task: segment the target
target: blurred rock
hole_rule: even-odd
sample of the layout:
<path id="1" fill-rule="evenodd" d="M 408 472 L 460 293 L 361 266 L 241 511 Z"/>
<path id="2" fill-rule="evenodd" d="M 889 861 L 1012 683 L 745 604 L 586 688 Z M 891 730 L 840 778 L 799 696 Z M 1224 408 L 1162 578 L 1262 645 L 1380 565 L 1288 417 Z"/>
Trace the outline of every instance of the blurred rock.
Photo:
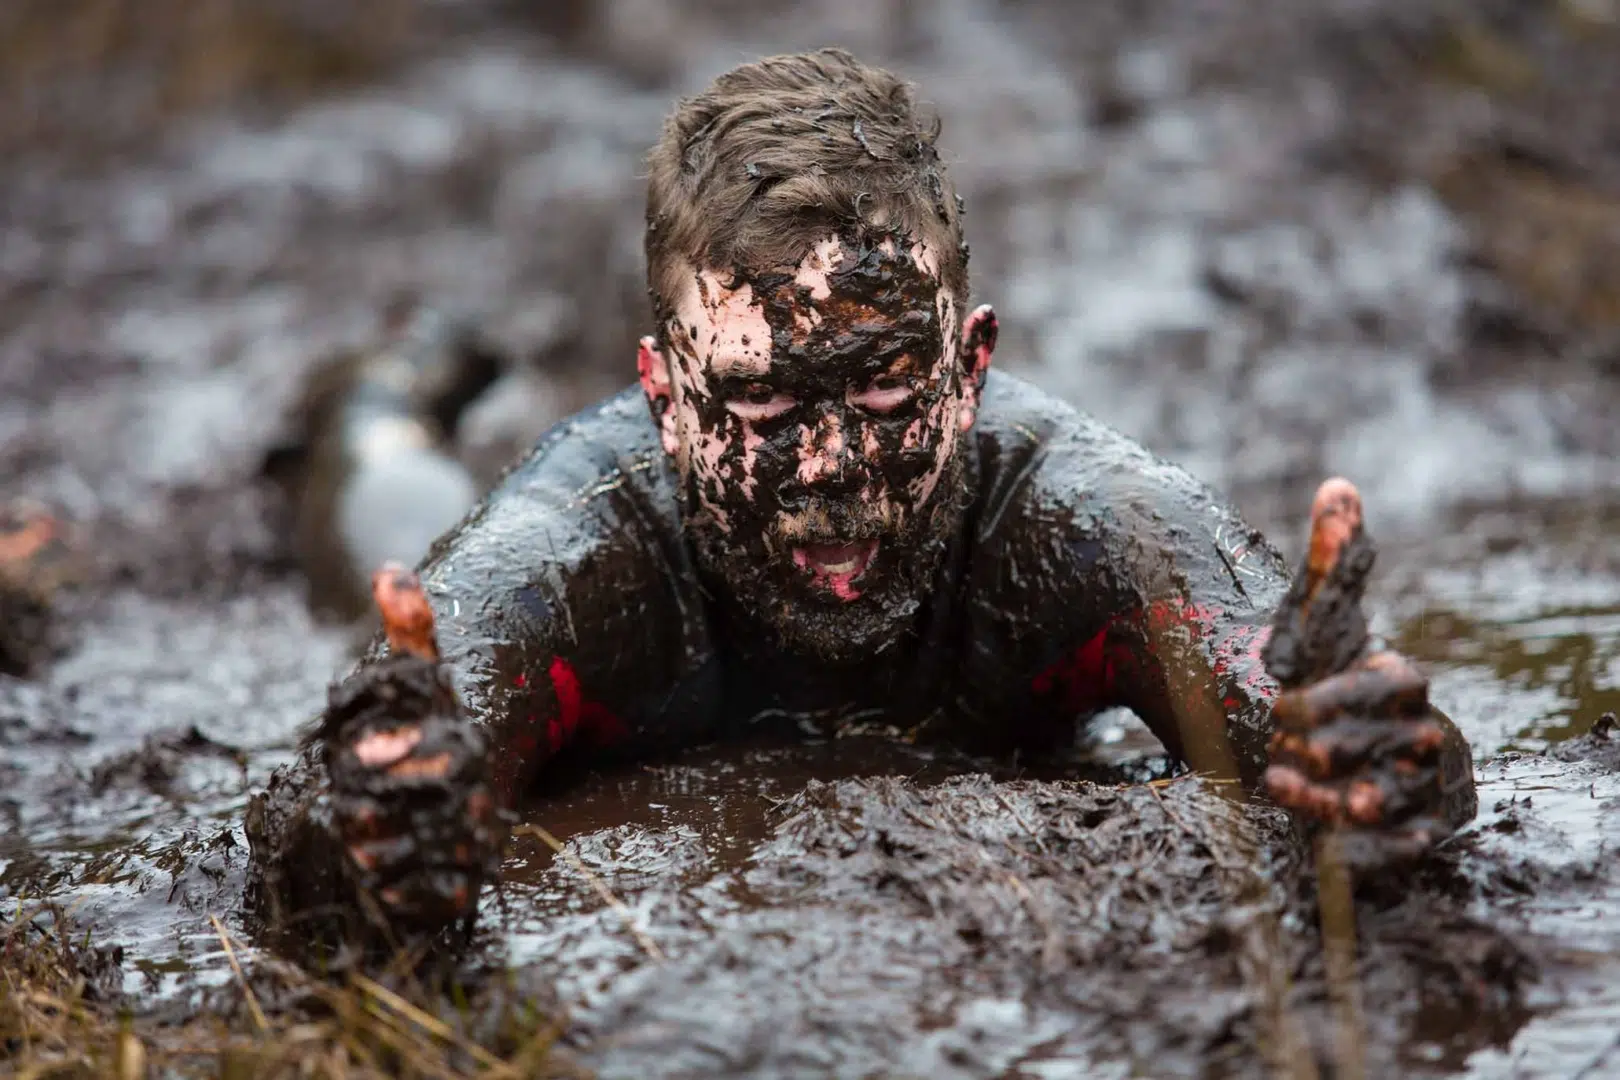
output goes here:
<path id="1" fill-rule="evenodd" d="M 508 374 L 468 408 L 462 419 L 459 432 L 460 456 L 482 487 L 488 487 L 551 426 L 571 412 L 571 398 L 558 377 L 527 367 Z"/>

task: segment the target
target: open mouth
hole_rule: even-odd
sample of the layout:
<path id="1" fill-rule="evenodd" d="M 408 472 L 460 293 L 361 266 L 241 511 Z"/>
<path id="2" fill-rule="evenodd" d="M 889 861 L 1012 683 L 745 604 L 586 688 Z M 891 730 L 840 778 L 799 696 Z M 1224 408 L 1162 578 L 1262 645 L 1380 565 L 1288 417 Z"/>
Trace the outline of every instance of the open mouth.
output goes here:
<path id="1" fill-rule="evenodd" d="M 792 548 L 795 565 L 809 572 L 816 583 L 826 588 L 841 600 L 853 601 L 861 595 L 853 583 L 868 567 L 877 553 L 879 542 L 876 538 L 848 543 L 810 544 Z"/>

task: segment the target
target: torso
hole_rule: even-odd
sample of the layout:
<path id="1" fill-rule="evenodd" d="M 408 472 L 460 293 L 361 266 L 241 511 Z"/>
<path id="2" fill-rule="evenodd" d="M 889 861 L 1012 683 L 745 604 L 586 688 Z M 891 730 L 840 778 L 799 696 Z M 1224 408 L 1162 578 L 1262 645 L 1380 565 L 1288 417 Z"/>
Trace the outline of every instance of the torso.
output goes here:
<path id="1" fill-rule="evenodd" d="M 439 618 L 441 642 L 469 708 L 495 726 L 502 770 L 513 783 L 564 746 L 637 754 L 760 729 L 825 733 L 836 727 L 948 730 L 992 745 L 1050 743 L 1072 733 L 1075 715 L 1129 696 L 1133 654 L 1154 643 L 1138 640 L 1160 601 L 1144 589 L 1160 579 L 1166 593 L 1219 601 L 1213 619 L 1246 624 L 1274 605 L 1286 579 L 1279 561 L 1200 485 L 1121 436 L 1014 377 L 991 374 L 969 452 L 974 501 L 913 634 L 858 666 L 831 667 L 781 655 L 755 635 L 721 625 L 682 541 L 672 472 L 640 395 L 633 388 L 558 426 L 429 557 L 423 577 Z M 1232 550 L 1218 553 L 1208 538 L 1234 533 Z"/>

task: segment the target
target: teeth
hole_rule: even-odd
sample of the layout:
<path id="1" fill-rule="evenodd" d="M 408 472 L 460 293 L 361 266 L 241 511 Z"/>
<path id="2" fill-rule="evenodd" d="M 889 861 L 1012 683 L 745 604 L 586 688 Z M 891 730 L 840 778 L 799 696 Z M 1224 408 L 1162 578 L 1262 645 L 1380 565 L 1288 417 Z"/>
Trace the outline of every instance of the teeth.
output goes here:
<path id="1" fill-rule="evenodd" d="M 821 569 L 828 573 L 837 574 L 846 573 L 855 569 L 859 565 L 860 559 L 858 555 L 837 563 L 821 563 Z"/>

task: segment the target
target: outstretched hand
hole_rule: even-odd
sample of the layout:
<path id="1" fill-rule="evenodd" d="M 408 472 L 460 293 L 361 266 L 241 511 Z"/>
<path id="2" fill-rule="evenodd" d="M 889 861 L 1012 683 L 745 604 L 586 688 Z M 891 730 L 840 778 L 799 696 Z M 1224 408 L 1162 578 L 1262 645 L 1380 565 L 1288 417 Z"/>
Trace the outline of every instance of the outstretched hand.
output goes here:
<path id="1" fill-rule="evenodd" d="M 1416 855 L 1452 831 L 1443 809 L 1449 794 L 1440 754 L 1454 730 L 1429 705 L 1427 679 L 1406 659 L 1369 635 L 1361 601 L 1376 552 L 1363 530 L 1361 499 L 1350 481 L 1336 478 L 1322 483 L 1313 502 L 1309 553 L 1277 613 L 1262 659 L 1282 690 L 1272 709 L 1276 727 L 1264 784 L 1272 799 L 1309 821 L 1350 827 L 1362 849 L 1358 862 Z"/>
<path id="2" fill-rule="evenodd" d="M 373 574 L 373 594 L 391 650 L 390 657 L 369 665 L 333 690 L 320 730 L 331 784 L 333 819 L 357 884 L 375 901 L 390 928 L 429 932 L 473 911 L 481 883 L 497 868 L 500 822 L 490 788 L 486 738 L 464 715 L 439 663 L 432 611 L 415 575 L 394 563 Z"/>

